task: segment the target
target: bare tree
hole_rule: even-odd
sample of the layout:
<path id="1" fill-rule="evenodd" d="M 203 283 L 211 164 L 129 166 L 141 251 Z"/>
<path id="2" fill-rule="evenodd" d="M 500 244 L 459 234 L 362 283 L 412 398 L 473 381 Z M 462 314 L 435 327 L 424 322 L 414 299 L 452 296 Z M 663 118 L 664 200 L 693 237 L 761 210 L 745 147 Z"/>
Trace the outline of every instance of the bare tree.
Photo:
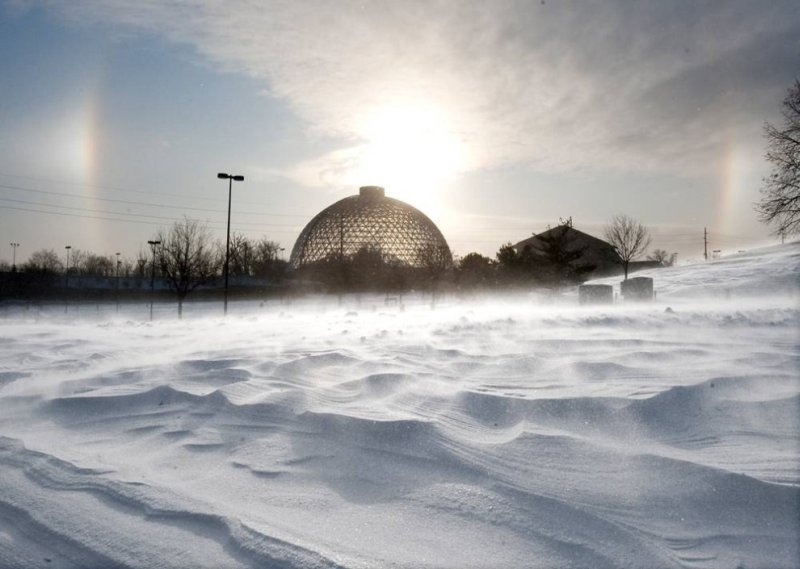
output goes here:
<path id="1" fill-rule="evenodd" d="M 148 256 L 147 252 L 142 248 L 140 246 L 135 262 L 135 275 L 140 278 L 144 278 L 147 272 Z"/>
<path id="2" fill-rule="evenodd" d="M 248 276 L 253 274 L 253 246 L 247 236 L 239 233 L 233 233 L 230 238 L 229 255 L 229 275 L 233 277 L 236 276 Z M 224 259 L 225 251 L 225 242 L 221 242 L 217 244 L 218 250 L 218 255 Z"/>
<path id="3" fill-rule="evenodd" d="M 120 265 L 119 270 L 119 275 L 123 277 L 130 277 L 137 273 L 138 268 L 137 267 L 136 262 L 128 258 L 123 258 Z"/>
<path id="4" fill-rule="evenodd" d="M 63 264 L 56 252 L 51 249 L 40 249 L 31 254 L 28 260 L 23 266 L 23 270 L 27 272 L 42 274 L 57 274 L 63 270 Z"/>
<path id="5" fill-rule="evenodd" d="M 431 291 L 432 306 L 435 306 L 437 299 L 439 286 L 444 277 L 453 266 L 452 253 L 446 245 L 436 245 L 431 243 L 425 245 L 418 250 L 417 255 L 417 263 L 420 269 L 423 280 L 423 285 L 427 284 Z"/>
<path id="6" fill-rule="evenodd" d="M 198 221 L 185 218 L 180 222 L 176 222 L 168 232 L 160 231 L 156 239 L 162 241 L 158 255 L 162 275 L 168 280 L 178 299 L 180 317 L 182 314 L 182 302 L 188 294 L 217 275 L 220 264 L 220 258 L 214 251 L 211 233 L 206 225 L 201 225 Z"/>
<path id="7" fill-rule="evenodd" d="M 108 256 L 103 256 L 91 253 L 85 253 L 82 258 L 80 268 L 80 273 L 87 275 L 106 277 L 115 275 L 115 260 Z"/>
<path id="8" fill-rule="evenodd" d="M 616 251 L 620 257 L 623 266 L 625 281 L 628 277 L 628 270 L 630 262 L 645 251 L 649 245 L 651 240 L 648 231 L 644 225 L 623 214 L 614 216 L 604 230 L 605 237 L 608 242 Z"/>
<path id="9" fill-rule="evenodd" d="M 796 233 L 800 232 L 800 80 L 796 80 L 783 102 L 783 110 L 784 124 L 782 130 L 768 123 L 764 126 L 767 140 L 766 158 L 773 166 L 772 173 L 763 180 L 764 184 L 761 191 L 761 199 L 756 208 L 762 221 L 769 224 L 774 224 L 776 233 L 780 235 Z"/>
<path id="10" fill-rule="evenodd" d="M 255 243 L 251 252 L 254 274 L 261 276 L 275 276 L 276 270 L 279 266 L 279 255 L 281 250 L 279 242 L 271 241 L 266 237 L 264 237 Z"/>
<path id="11" fill-rule="evenodd" d="M 229 272 L 230 276 L 247 276 L 274 277 L 282 268 L 282 264 L 279 260 L 280 244 L 274 241 L 270 241 L 267 237 L 263 237 L 257 241 L 253 241 L 246 236 L 235 232 L 231 237 L 230 243 Z M 225 244 L 221 242 L 218 246 L 218 254 L 224 258 L 225 252 Z"/>
<path id="12" fill-rule="evenodd" d="M 662 249 L 655 249 L 651 254 L 647 256 L 647 260 L 656 262 L 663 266 L 668 267 L 673 266 L 677 259 L 678 253 L 674 252 L 670 254 L 666 250 Z"/>
<path id="13" fill-rule="evenodd" d="M 82 275 L 86 273 L 83 271 L 84 264 L 87 254 L 86 252 L 76 247 L 71 248 L 70 263 L 68 267 L 65 268 L 70 275 Z"/>

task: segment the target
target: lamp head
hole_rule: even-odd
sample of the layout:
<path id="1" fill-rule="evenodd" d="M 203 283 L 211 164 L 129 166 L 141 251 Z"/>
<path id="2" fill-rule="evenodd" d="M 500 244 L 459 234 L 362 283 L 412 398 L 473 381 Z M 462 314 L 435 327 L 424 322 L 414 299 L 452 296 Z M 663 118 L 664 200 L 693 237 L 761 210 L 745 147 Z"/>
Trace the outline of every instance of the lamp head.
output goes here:
<path id="1" fill-rule="evenodd" d="M 244 176 L 242 175 L 236 175 L 231 177 L 234 179 L 232 180 L 237 181 L 244 181 Z"/>
<path id="2" fill-rule="evenodd" d="M 220 179 L 227 179 L 231 177 L 226 173 L 218 173 L 217 176 Z"/>

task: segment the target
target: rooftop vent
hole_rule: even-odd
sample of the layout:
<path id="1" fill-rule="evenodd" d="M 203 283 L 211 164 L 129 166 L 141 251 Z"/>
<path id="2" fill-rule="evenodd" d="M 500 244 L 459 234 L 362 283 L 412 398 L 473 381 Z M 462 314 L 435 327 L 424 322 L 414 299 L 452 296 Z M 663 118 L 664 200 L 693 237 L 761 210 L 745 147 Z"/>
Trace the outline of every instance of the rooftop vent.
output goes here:
<path id="1" fill-rule="evenodd" d="M 381 198 L 385 196 L 385 191 L 383 187 L 377 186 L 362 186 L 359 191 L 359 195 L 363 197 L 372 198 Z"/>

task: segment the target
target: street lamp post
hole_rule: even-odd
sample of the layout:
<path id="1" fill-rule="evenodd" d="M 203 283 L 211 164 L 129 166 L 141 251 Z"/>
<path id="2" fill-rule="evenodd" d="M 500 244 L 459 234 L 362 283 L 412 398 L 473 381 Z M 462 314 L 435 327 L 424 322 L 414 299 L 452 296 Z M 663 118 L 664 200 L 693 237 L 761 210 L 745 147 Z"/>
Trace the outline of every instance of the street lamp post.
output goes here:
<path id="1" fill-rule="evenodd" d="M 150 315 L 150 320 L 154 319 L 153 318 L 153 306 L 154 290 L 155 268 L 155 253 L 157 245 L 161 244 L 161 240 L 148 240 L 148 244 L 151 246 L 152 254 L 151 279 L 151 292 Z"/>
<path id="2" fill-rule="evenodd" d="M 231 205 L 232 187 L 232 181 L 244 181 L 244 176 L 240 175 L 232 175 L 225 173 L 218 173 L 218 179 L 229 179 L 229 190 L 228 211 L 227 220 L 226 243 L 226 251 L 224 271 L 224 314 L 227 315 L 228 295 L 229 267 L 230 228 Z"/>
<path id="3" fill-rule="evenodd" d="M 120 287 L 119 272 L 121 262 L 120 259 L 120 252 L 116 252 L 116 296 L 116 312 L 119 313 L 119 291 Z"/>
<path id="4" fill-rule="evenodd" d="M 10 243 L 10 244 L 12 248 L 12 273 L 16 273 L 16 266 L 15 262 L 16 254 L 16 250 L 19 245 L 19 243 Z"/>
<path id="5" fill-rule="evenodd" d="M 69 255 L 71 247 L 72 246 L 69 245 L 65 246 L 66 254 L 66 259 L 65 280 L 65 288 L 68 288 L 68 282 L 69 260 Z"/>
<path id="6" fill-rule="evenodd" d="M 71 247 L 70 245 L 65 246 L 66 254 L 65 282 L 65 289 L 64 293 L 65 299 L 65 313 L 69 312 L 68 311 L 68 282 L 69 260 L 69 254 Z"/>

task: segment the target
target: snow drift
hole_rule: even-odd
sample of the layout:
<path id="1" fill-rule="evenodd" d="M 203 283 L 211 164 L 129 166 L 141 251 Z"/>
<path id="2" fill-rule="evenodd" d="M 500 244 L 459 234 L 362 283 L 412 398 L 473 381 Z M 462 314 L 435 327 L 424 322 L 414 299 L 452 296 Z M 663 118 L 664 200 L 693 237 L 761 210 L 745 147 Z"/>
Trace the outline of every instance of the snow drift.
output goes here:
<path id="1" fill-rule="evenodd" d="M 0 567 L 616 567 L 771 568 L 800 566 L 800 352 L 798 348 L 800 244 L 789 244 L 696 266 L 653 271 L 659 301 L 649 304 L 578 308 L 573 297 L 543 305 L 524 295 L 502 300 L 448 301 L 432 310 L 426 301 L 387 306 L 377 297 L 345 305 L 235 303 L 227 320 L 220 319 L 218 306 L 191 306 L 188 319 L 143 321 L 132 307 L 114 312 L 9 309 L 0 323 Z"/>

